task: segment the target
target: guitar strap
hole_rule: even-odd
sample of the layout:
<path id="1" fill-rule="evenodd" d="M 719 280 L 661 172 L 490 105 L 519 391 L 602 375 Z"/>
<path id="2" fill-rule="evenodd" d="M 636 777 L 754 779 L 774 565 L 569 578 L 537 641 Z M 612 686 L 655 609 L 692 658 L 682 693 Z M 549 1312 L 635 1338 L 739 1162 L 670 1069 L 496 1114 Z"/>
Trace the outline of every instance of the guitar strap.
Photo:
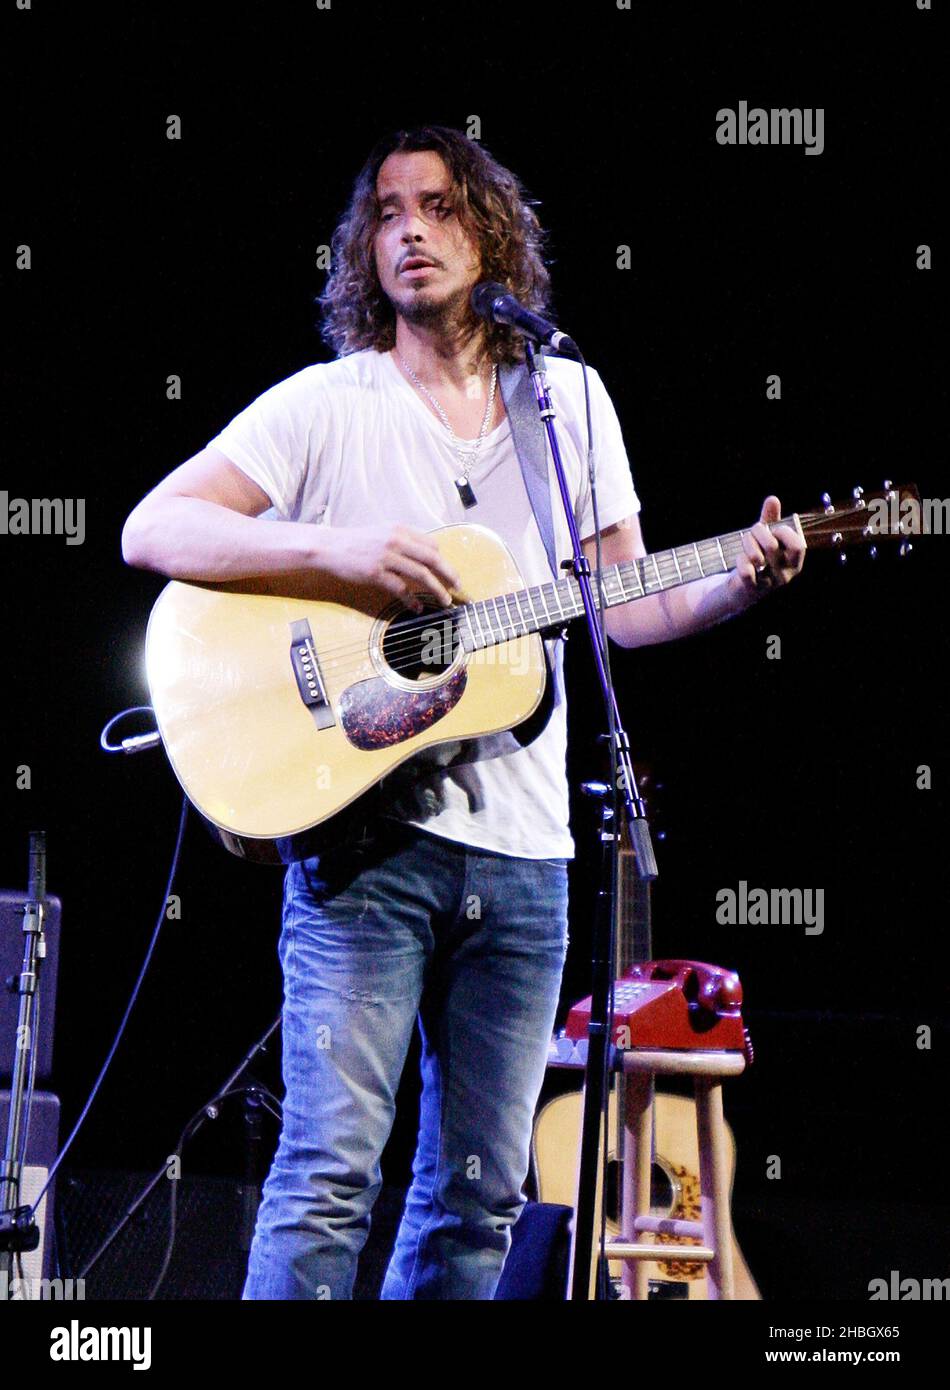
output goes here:
<path id="1" fill-rule="evenodd" d="M 539 412 L 533 384 L 526 363 L 503 364 L 499 370 L 499 380 L 525 487 L 555 581 L 561 577 L 558 566 L 548 467 L 548 444 L 546 432 Z M 553 666 L 553 705 L 560 704 L 564 698 L 563 675 L 563 641 L 549 639 L 546 646 L 549 667 Z"/>
<path id="2" fill-rule="evenodd" d="M 534 389 L 526 364 L 503 364 L 499 370 L 499 379 L 513 439 L 525 486 L 547 555 L 554 578 L 559 578 L 548 471 L 547 438 L 537 405 Z"/>

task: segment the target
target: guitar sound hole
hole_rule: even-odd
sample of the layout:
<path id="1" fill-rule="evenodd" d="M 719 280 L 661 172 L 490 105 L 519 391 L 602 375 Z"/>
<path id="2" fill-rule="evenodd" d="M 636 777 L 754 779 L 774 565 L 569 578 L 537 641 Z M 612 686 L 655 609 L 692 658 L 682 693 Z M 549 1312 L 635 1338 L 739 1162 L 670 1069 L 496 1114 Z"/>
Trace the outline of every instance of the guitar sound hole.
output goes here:
<path id="1" fill-rule="evenodd" d="M 651 1210 L 657 1214 L 668 1214 L 672 1212 L 676 1201 L 676 1195 L 673 1184 L 665 1168 L 658 1163 L 653 1163 L 651 1173 Z"/>
<path id="2" fill-rule="evenodd" d="M 651 1189 L 650 1210 L 655 1215 L 669 1215 L 675 1206 L 676 1196 L 673 1184 L 665 1168 L 659 1163 L 653 1163 L 651 1170 Z M 620 1205 L 619 1198 L 619 1191 L 622 1180 L 622 1165 L 613 1159 L 608 1161 L 606 1210 L 608 1219 L 615 1223 L 619 1222 Z"/>
<path id="3" fill-rule="evenodd" d="M 403 679 L 410 681 L 430 680 L 441 675 L 453 664 L 460 649 L 460 639 L 456 621 L 444 615 L 444 610 L 437 607 L 434 599 L 430 604 L 423 598 L 427 610 L 419 615 L 404 609 L 389 622 L 382 640 L 382 655 L 388 666 Z"/>

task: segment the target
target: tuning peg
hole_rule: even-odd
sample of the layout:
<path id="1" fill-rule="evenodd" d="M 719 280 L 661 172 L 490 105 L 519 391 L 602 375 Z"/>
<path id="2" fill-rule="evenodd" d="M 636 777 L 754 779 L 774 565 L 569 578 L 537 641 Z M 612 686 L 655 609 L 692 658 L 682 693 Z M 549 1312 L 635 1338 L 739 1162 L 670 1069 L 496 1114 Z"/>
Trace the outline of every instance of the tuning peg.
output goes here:
<path id="1" fill-rule="evenodd" d="M 831 498 L 828 492 L 824 492 L 821 496 L 821 502 L 826 513 L 830 513 L 834 511 L 834 507 L 831 501 Z"/>
<path id="2" fill-rule="evenodd" d="M 892 480 L 887 479 L 883 481 L 883 487 L 885 491 L 890 491 L 893 486 Z"/>
<path id="3" fill-rule="evenodd" d="M 852 496 L 858 507 L 862 507 L 866 506 L 863 495 L 865 490 L 860 486 L 856 486 L 852 492 Z"/>
<path id="4" fill-rule="evenodd" d="M 876 545 L 871 545 L 869 552 L 870 557 L 872 560 L 876 559 L 878 555 L 878 551 Z"/>
<path id="5" fill-rule="evenodd" d="M 843 565 L 847 562 L 847 551 L 840 551 L 838 557 L 839 563 Z"/>
<path id="6" fill-rule="evenodd" d="M 843 534 L 839 531 L 833 531 L 831 538 L 832 545 L 840 545 L 843 541 Z"/>
<path id="7" fill-rule="evenodd" d="M 913 549 L 912 543 L 908 541 L 903 541 L 899 547 L 899 555 L 903 557 L 909 554 Z"/>

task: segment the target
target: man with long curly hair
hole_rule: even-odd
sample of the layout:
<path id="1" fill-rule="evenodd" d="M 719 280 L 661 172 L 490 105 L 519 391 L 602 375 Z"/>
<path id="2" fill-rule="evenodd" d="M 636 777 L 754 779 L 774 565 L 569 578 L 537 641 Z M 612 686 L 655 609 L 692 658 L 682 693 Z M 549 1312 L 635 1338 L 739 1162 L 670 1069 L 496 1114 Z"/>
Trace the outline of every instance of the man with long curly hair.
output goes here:
<path id="1" fill-rule="evenodd" d="M 285 984 L 283 1024 L 284 1127 L 258 1215 L 244 1295 L 247 1299 L 349 1299 L 380 1181 L 380 1157 L 394 1120 L 396 1092 L 416 1020 L 423 1038 L 421 1119 L 411 1187 L 381 1297 L 486 1300 L 494 1294 L 524 1197 L 533 1116 L 545 1069 L 566 945 L 569 832 L 564 700 L 557 668 L 558 696 L 543 732 L 515 751 L 481 757 L 477 747 L 434 768 L 410 759 L 346 823 L 346 838 L 332 850 L 292 860 L 286 873 L 280 955 Z M 549 562 L 521 475 L 498 378 L 499 366 L 524 358 L 518 333 L 475 317 L 469 295 L 479 280 L 500 281 L 528 307 L 545 312 L 549 290 L 541 226 L 517 178 L 458 130 L 431 126 L 396 133 L 377 144 L 359 175 L 332 244 L 332 270 L 324 293 L 325 335 L 339 357 L 304 369 L 269 389 L 143 500 L 125 523 L 125 560 L 183 580 L 213 581 L 300 576 L 332 596 L 348 585 L 368 585 L 418 611 L 425 596 L 450 607 L 461 584 L 429 533 L 464 520 L 487 526 L 506 541 L 528 586 L 550 580 Z M 769 497 L 734 571 L 609 610 L 608 634 L 624 647 L 662 641 L 700 630 L 748 607 L 770 585 L 784 584 L 801 568 L 803 544 L 792 530 L 763 524 L 780 516 L 778 499 Z M 617 416 L 598 374 L 590 372 L 603 560 L 607 565 L 644 555 L 638 508 Z M 595 540 L 586 462 L 586 425 L 580 368 L 553 357 L 548 362 L 567 474 L 586 553 L 593 559 Z M 569 554 L 566 525 L 555 515 L 558 553 Z"/>

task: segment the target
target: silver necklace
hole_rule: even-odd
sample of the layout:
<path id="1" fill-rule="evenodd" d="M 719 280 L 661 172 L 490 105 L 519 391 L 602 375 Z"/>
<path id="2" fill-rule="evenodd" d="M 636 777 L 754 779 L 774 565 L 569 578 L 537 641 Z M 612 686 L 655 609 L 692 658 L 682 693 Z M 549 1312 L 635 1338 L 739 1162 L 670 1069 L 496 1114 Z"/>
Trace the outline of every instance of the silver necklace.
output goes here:
<path id="1" fill-rule="evenodd" d="M 477 499 L 469 481 L 469 474 L 475 462 L 482 441 L 485 436 L 492 416 L 497 382 L 497 364 L 492 365 L 488 402 L 480 431 L 472 449 L 466 450 L 462 449 L 445 412 L 439 403 L 426 388 L 400 354 L 398 354 L 403 367 L 416 386 L 425 394 L 437 411 L 449 433 L 461 467 L 461 474 L 453 480 L 464 508 L 470 508 L 476 504 Z"/>

